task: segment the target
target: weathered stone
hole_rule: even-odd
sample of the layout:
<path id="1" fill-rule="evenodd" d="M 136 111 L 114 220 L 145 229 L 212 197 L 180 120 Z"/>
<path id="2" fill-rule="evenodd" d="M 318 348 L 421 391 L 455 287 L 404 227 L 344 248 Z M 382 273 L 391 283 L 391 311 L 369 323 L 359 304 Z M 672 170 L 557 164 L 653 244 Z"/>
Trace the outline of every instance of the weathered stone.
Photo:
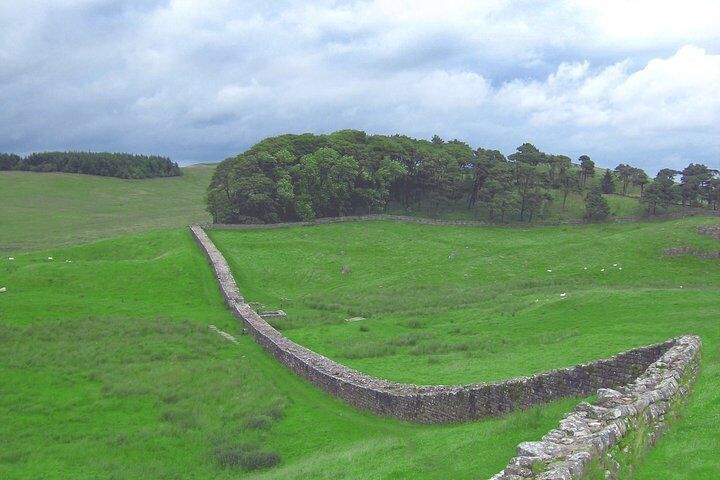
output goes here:
<path id="1" fill-rule="evenodd" d="M 622 398 L 622 394 L 616 390 L 607 388 L 601 388 L 597 390 L 598 402 L 600 404 L 604 404 L 613 400 L 620 399 Z"/>
<path id="2" fill-rule="evenodd" d="M 595 459 L 602 460 L 602 465 L 606 467 L 605 476 L 613 479 L 618 478 L 621 467 L 615 456 L 620 451 L 615 447 L 628 432 L 644 426 L 647 445 L 653 445 L 666 429 L 665 416 L 671 405 L 670 400 L 685 395 L 688 390 L 678 383 L 678 379 L 690 377 L 687 384 L 692 384 L 697 373 L 701 343 L 698 337 L 686 336 L 675 339 L 674 345 L 669 349 L 640 376 L 617 391 L 605 388 L 598 391 L 599 403 L 613 404 L 613 408 L 603 408 L 582 402 L 560 422 L 560 429 L 552 430 L 545 435 L 542 442 L 523 442 L 517 446 L 517 456 L 509 461 L 508 466 L 524 466 L 520 462 L 529 459 L 537 461 L 541 460 L 545 466 L 541 473 L 533 474 L 529 478 L 537 480 L 546 479 L 580 479 L 584 475 L 587 465 Z M 627 446 L 621 450 L 622 455 L 631 455 Z"/>

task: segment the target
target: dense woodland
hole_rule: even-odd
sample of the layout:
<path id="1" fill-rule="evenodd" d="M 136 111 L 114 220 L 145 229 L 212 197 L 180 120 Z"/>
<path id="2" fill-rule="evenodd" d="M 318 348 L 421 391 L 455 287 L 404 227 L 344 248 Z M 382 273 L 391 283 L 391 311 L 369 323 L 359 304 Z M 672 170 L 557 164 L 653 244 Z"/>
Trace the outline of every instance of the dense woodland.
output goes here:
<path id="1" fill-rule="evenodd" d="M 720 186 L 718 172 L 701 165 L 692 164 L 682 171 L 663 169 L 653 181 L 640 169 L 623 164 L 598 176 L 593 160 L 584 154 L 575 163 L 568 156 L 543 153 L 527 142 L 507 157 L 497 150 L 475 149 L 458 140 L 446 141 L 436 136 L 430 141 L 400 136 L 368 135 L 361 131 L 343 130 L 327 135 L 284 135 L 263 140 L 244 153 L 220 162 L 208 190 L 208 209 L 216 223 L 268 223 L 387 211 L 389 205 L 399 205 L 407 211 L 425 211 L 451 204 L 481 210 L 492 221 L 531 221 L 546 216 L 551 201 L 560 203 L 563 210 L 570 193 L 581 193 L 585 201 L 587 219 L 601 220 L 610 213 L 602 193 L 627 194 L 630 185 L 640 188 L 642 201 L 650 214 L 660 213 L 675 204 L 718 209 Z"/>
<path id="2" fill-rule="evenodd" d="M 53 172 L 76 173 L 132 179 L 177 176 L 182 174 L 178 164 L 165 157 L 140 155 L 124 153 L 86 152 L 44 152 L 36 153 L 23 157 L 13 154 L 0 153 L 0 170 L 14 170 L 40 172 Z"/>

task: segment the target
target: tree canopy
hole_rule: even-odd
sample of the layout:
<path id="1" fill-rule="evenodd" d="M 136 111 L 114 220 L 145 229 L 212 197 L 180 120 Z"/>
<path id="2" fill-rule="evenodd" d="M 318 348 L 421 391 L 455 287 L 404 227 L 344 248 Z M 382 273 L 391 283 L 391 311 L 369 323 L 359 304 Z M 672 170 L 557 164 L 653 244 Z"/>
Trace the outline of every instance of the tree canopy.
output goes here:
<path id="1" fill-rule="evenodd" d="M 409 210 L 422 206 L 433 208 L 464 201 L 468 208 L 483 207 L 492 219 L 503 221 L 511 217 L 530 221 L 544 214 L 553 198 L 549 190 L 560 189 L 565 197 L 580 188 L 580 170 L 569 157 L 544 153 L 527 142 L 506 158 L 500 151 L 480 148 L 474 149 L 459 140 L 445 140 L 436 135 L 430 141 L 401 136 L 368 135 L 357 130 L 343 130 L 327 135 L 284 135 L 263 140 L 247 151 L 220 164 L 208 190 L 208 208 L 216 222 L 245 223 L 305 220 L 314 218 L 385 211 L 390 201 Z"/>
<path id="2" fill-rule="evenodd" d="M 601 194 L 614 193 L 616 178 L 611 170 L 606 170 L 602 179 L 595 180 L 595 163 L 585 154 L 575 162 L 567 156 L 544 153 L 528 142 L 507 157 L 497 150 L 481 148 L 474 149 L 459 140 L 446 140 L 437 135 L 430 140 L 420 140 L 401 135 L 371 135 L 355 130 L 343 130 L 327 135 L 283 135 L 265 139 L 243 153 L 225 160 L 218 167 L 208 189 L 208 209 L 216 223 L 257 223 L 306 220 L 321 217 L 371 213 L 387 211 L 389 205 L 411 211 L 436 211 L 442 207 L 463 205 L 471 209 L 481 209 L 488 219 L 503 222 L 509 220 L 530 221 L 547 216 L 551 203 L 557 200 L 563 211 L 571 194 L 584 194 L 588 218 L 601 219 L 610 213 Z M 717 175 L 699 165 L 692 165 L 683 172 L 687 202 L 711 204 L 715 190 L 712 181 Z M 622 163 L 615 169 L 621 192 L 628 195 L 629 185 L 638 186 L 644 192 L 655 183 L 662 184 L 662 174 L 652 182 L 641 169 Z M 680 189 L 671 178 L 672 190 Z M 668 204 L 665 200 L 657 204 L 665 208 Z M 650 189 L 650 194 L 658 189 L 659 185 Z"/>
<path id="3" fill-rule="evenodd" d="M 34 153 L 24 157 L 13 154 L 0 154 L 0 170 L 14 170 L 40 172 L 58 172 L 87 174 L 132 179 L 175 176 L 182 175 L 179 166 L 168 158 L 159 156 L 151 156 L 122 153 L 92 152 L 74 152 L 50 152 Z"/>

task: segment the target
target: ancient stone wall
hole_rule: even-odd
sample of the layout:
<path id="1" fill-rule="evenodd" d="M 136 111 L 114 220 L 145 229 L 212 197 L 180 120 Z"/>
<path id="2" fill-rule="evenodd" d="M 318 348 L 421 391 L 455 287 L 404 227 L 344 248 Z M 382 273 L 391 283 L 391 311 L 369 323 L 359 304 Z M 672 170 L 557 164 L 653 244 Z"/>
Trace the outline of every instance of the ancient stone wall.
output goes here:
<path id="1" fill-rule="evenodd" d="M 464 422 L 507 413 L 518 408 L 524 408 L 566 397 L 592 395 L 599 388 L 617 388 L 634 380 L 672 347 L 678 345 L 678 339 L 631 350 L 606 359 L 541 373 L 528 377 L 521 377 L 498 382 L 453 386 L 423 386 L 397 383 L 370 376 L 344 366 L 287 339 L 263 319 L 246 303 L 241 295 L 226 261 L 200 225 L 190 226 L 194 238 L 210 261 L 222 293 L 236 318 L 241 320 L 257 341 L 281 363 L 316 386 L 358 408 L 378 414 L 421 423 L 447 423 Z"/>
<path id="2" fill-rule="evenodd" d="M 447 220 L 397 215 L 379 214 L 369 214 L 351 216 L 319 218 L 311 221 L 303 222 L 290 222 L 266 224 L 206 224 L 202 226 L 208 228 L 230 230 L 263 229 L 269 229 L 302 226 L 310 226 L 334 223 L 385 220 L 401 222 L 448 226 L 465 226 L 484 227 L 496 225 L 488 222 L 464 220 Z M 720 216 L 720 211 L 700 210 L 689 210 L 684 212 L 644 217 L 620 217 L 612 219 L 611 222 L 620 223 L 662 221 L 703 215 Z M 532 226 L 573 225 L 578 225 L 591 223 L 581 219 L 570 219 L 572 220 L 526 223 L 515 223 L 507 225 L 522 228 Z"/>
<path id="3" fill-rule="evenodd" d="M 503 471 L 494 476 L 491 480 L 521 480 L 525 479 L 544 480 L 569 480 L 582 478 L 591 473 L 593 477 L 613 479 L 632 472 L 632 459 L 643 454 L 643 450 L 652 446 L 662 435 L 685 402 L 688 390 L 692 385 L 697 375 L 700 360 L 701 340 L 695 336 L 684 336 L 675 340 L 674 345 L 633 382 L 617 389 L 599 389 L 597 404 L 581 403 L 560 422 L 559 428 L 552 430 L 539 441 L 521 443 L 516 449 L 516 455 Z"/>

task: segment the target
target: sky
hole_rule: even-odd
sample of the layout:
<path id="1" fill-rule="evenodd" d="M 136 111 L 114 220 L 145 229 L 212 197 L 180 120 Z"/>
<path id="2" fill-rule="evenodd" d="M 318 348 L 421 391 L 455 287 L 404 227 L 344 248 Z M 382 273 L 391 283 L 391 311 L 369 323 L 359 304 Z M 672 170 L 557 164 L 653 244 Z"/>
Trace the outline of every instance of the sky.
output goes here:
<path id="1" fill-rule="evenodd" d="M 326 133 L 350 127 L 378 134 L 400 134 L 429 139 L 434 134 L 511 154 L 519 144 L 530 142 L 548 153 L 591 156 L 600 167 L 629 163 L 653 173 L 664 167 L 681 168 L 692 161 L 720 169 L 720 2 L 685 0 L 680 2 L 599 0 L 579 1 L 343 1 L 116 0 L 27 0 L 0 2 L 0 151 L 23 154 L 48 150 L 120 151 L 166 155 L 181 163 L 214 162 L 238 154 L 265 137 L 286 133 Z"/>

